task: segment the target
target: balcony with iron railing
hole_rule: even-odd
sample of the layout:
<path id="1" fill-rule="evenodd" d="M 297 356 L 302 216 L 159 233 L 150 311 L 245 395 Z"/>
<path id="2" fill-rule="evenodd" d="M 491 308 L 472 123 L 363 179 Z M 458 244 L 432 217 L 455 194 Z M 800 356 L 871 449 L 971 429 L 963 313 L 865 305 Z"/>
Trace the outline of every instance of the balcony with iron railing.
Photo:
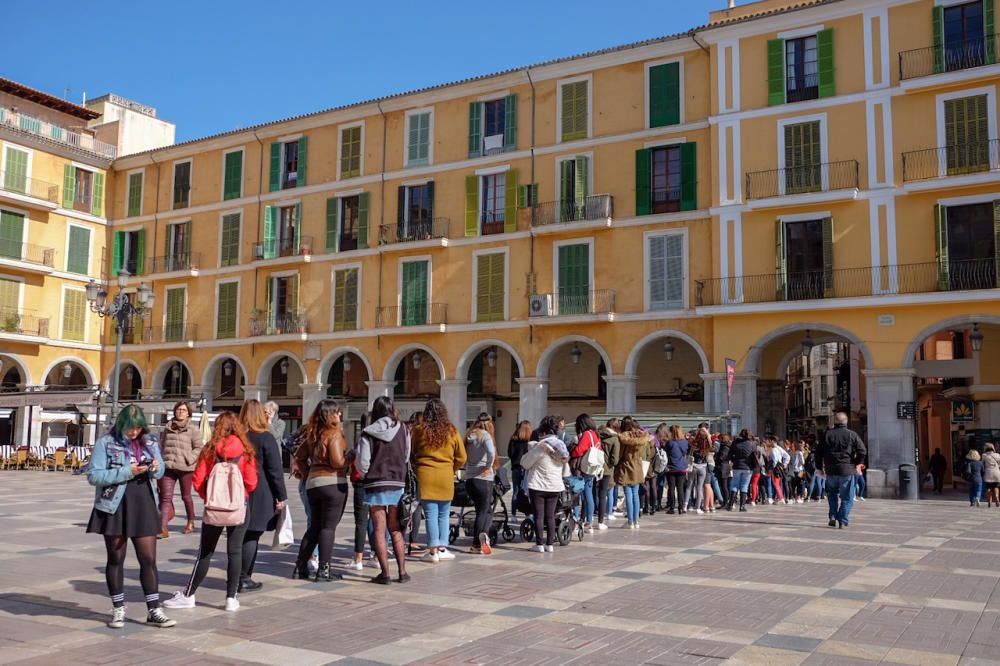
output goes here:
<path id="1" fill-rule="evenodd" d="M 887 266 L 863 267 L 794 273 L 772 273 L 723 278 L 715 278 L 695 281 L 697 306 L 709 306 L 764 303 L 805 300 L 994 289 L 998 287 L 996 263 L 993 258 L 979 260 L 957 260 L 944 263 L 930 262 Z"/>
<path id="2" fill-rule="evenodd" d="M 113 159 L 118 155 L 116 146 L 100 141 L 90 134 L 73 131 L 8 107 L 0 107 L 0 125 L 1 125 L 90 152 L 108 159 Z"/>
<path id="3" fill-rule="evenodd" d="M 22 202 L 24 197 L 46 203 L 41 207 L 50 209 L 56 207 L 60 204 L 59 197 L 60 189 L 58 185 L 29 177 L 21 173 L 8 170 L 0 172 L 0 193 L 7 193 L 21 196 L 16 199 Z"/>
<path id="4" fill-rule="evenodd" d="M 273 315 L 269 317 L 265 314 L 259 314 L 251 317 L 249 324 L 249 335 L 253 337 L 279 335 L 308 334 L 308 318 L 302 314 L 287 313 L 280 315 Z"/>
<path id="5" fill-rule="evenodd" d="M 200 253 L 196 252 L 185 252 L 166 256 L 153 257 L 148 260 L 144 268 L 147 275 L 180 271 L 185 271 L 196 272 L 200 265 Z"/>
<path id="6" fill-rule="evenodd" d="M 376 328 L 387 328 L 417 326 L 442 326 L 447 324 L 447 304 L 437 303 L 417 302 L 417 303 L 378 307 L 376 311 Z"/>
<path id="7" fill-rule="evenodd" d="M 993 139 L 902 153 L 903 181 L 907 182 L 954 176 L 967 175 L 995 171 L 1000 167 L 1000 141 Z"/>
<path id="8" fill-rule="evenodd" d="M 496 210 L 488 210 L 480 212 L 480 219 L 481 235 L 485 236 L 488 235 L 503 234 L 505 229 L 506 213 L 505 208 L 500 208 Z"/>
<path id="9" fill-rule="evenodd" d="M 49 338 L 49 317 L 38 317 L 33 310 L 2 308 L 0 312 L 0 338 L 19 339 L 24 337 L 39 338 Z"/>
<path id="10" fill-rule="evenodd" d="M 599 290 L 565 290 L 560 292 L 531 295 L 529 305 L 529 316 L 534 317 L 557 317 L 581 315 L 610 315 L 616 312 L 615 301 L 616 291 L 609 289 Z"/>
<path id="11" fill-rule="evenodd" d="M 532 222 L 534 226 L 539 227 L 562 223 L 603 220 L 610 220 L 613 215 L 613 196 L 609 194 L 587 196 L 580 200 L 570 200 L 540 203 L 534 205 Z"/>
<path id="12" fill-rule="evenodd" d="M 450 219 L 438 218 L 415 220 L 394 224 L 380 225 L 379 245 L 384 245 L 444 239 L 448 237 Z"/>
<path id="13" fill-rule="evenodd" d="M 262 260 L 301 256 L 310 256 L 313 252 L 313 238 L 309 236 L 300 236 L 293 238 L 270 239 L 262 242 L 252 243 L 254 260 Z"/>
<path id="14" fill-rule="evenodd" d="M 169 323 L 163 326 L 148 326 L 144 322 L 130 325 L 123 334 L 123 344 L 161 344 L 179 343 L 185 345 L 197 340 L 197 324 L 189 323 Z"/>
<path id="15" fill-rule="evenodd" d="M 942 46 L 931 46 L 899 52 L 899 74 L 902 81 L 948 72 L 971 69 L 994 63 L 996 61 L 995 54 L 996 35 L 959 41 L 946 40 Z"/>
<path id="16" fill-rule="evenodd" d="M 54 249 L 29 243 L 20 242 L 0 237 L 0 264 L 9 266 L 15 262 L 19 262 L 15 267 L 31 270 L 34 266 L 34 272 L 51 273 L 54 268 Z"/>
<path id="17" fill-rule="evenodd" d="M 821 193 L 855 189 L 859 188 L 859 162 L 854 160 L 841 161 L 761 171 L 749 172 L 745 177 L 746 200 L 756 200 L 804 194 Z"/>

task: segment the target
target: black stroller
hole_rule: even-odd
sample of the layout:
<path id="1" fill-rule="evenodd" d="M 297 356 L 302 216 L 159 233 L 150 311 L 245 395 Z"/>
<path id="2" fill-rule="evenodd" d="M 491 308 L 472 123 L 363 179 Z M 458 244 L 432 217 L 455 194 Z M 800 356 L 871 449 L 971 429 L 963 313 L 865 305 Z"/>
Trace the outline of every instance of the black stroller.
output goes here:
<path id="1" fill-rule="evenodd" d="M 569 480 L 564 479 L 564 489 L 560 494 L 557 502 L 555 518 L 556 522 L 556 539 L 561 546 L 568 546 L 575 532 L 579 542 L 583 540 L 584 531 L 582 522 L 577 517 L 581 508 L 581 500 L 582 486 L 577 490 Z M 533 518 L 534 508 L 531 501 L 529 489 L 528 493 L 520 493 L 517 500 L 516 509 L 525 516 L 521 523 L 520 530 L 521 539 L 526 542 L 534 541 L 537 527 Z"/>
<path id="2" fill-rule="evenodd" d="M 488 533 L 491 543 L 499 543 L 501 538 L 506 541 L 513 541 L 515 534 L 513 529 L 509 524 L 509 512 L 504 497 L 511 487 L 506 468 L 502 467 L 496 471 L 493 487 L 493 495 L 491 508 L 493 517 Z M 451 517 L 456 519 L 449 527 L 449 543 L 453 544 L 463 532 L 467 536 L 473 536 L 475 517 L 474 504 L 468 495 L 465 481 L 455 481 Z"/>

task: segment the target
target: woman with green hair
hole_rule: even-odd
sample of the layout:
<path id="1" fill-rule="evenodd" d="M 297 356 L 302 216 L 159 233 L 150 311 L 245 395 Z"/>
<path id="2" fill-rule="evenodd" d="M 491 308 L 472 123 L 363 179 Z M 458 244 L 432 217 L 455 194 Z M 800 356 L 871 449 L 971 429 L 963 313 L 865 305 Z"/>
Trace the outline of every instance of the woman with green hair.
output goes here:
<path id="1" fill-rule="evenodd" d="M 150 433 L 144 413 L 137 405 L 128 405 L 121 410 L 111 431 L 96 442 L 90 461 L 87 474 L 89 483 L 96 487 L 94 504 L 86 532 L 103 534 L 107 551 L 106 580 L 113 607 L 111 620 L 107 623 L 110 628 L 124 628 L 125 615 L 124 590 L 124 564 L 130 538 L 140 566 L 140 579 L 147 607 L 147 624 L 162 628 L 175 626 L 175 621 L 168 618 L 160 607 L 156 558 L 156 535 L 161 531 L 156 481 L 164 475 L 165 469 L 156 437 Z"/>

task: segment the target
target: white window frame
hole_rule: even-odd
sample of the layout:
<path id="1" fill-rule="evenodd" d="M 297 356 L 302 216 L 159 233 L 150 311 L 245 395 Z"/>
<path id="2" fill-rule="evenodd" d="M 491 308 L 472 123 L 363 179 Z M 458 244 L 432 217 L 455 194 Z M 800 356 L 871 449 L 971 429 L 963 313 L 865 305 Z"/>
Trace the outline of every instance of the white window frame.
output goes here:
<path id="1" fill-rule="evenodd" d="M 506 165 L 503 167 L 497 167 L 479 170 L 475 171 L 478 180 L 477 199 L 477 217 L 478 221 L 477 236 L 483 236 L 482 227 L 484 223 L 483 196 L 483 191 L 484 187 L 483 182 L 483 178 L 498 176 L 505 173 L 510 170 L 510 166 Z M 506 195 L 506 183 L 505 185 L 505 197 Z"/>
<path id="2" fill-rule="evenodd" d="M 410 189 L 416 187 L 422 187 L 433 183 L 434 179 L 426 179 L 421 181 L 402 183 L 401 185 L 404 191 L 404 224 L 408 226 L 410 225 L 412 221 L 409 217 L 409 209 Z"/>
<path id="3" fill-rule="evenodd" d="M 786 168 L 785 159 L 785 139 L 784 130 L 787 125 L 792 125 L 815 122 L 819 121 L 821 153 L 820 157 L 821 169 L 821 192 L 826 193 L 829 189 L 829 160 L 828 127 L 827 112 L 817 114 L 785 118 L 777 121 L 777 161 L 779 173 Z M 778 176 L 778 192 L 782 197 L 785 193 L 785 179 Z"/>
<path id="4" fill-rule="evenodd" d="M 60 298 L 59 319 L 60 317 L 59 330 L 59 340 L 66 340 L 64 336 L 65 314 L 65 295 L 67 291 L 76 291 L 83 292 L 85 297 L 86 292 L 85 288 L 64 284 L 61 291 Z M 83 341 L 78 341 L 86 344 L 90 327 L 90 308 L 85 306 L 84 310 Z M 22 285 L 22 299 L 23 297 L 23 283 Z"/>
<path id="5" fill-rule="evenodd" d="M 584 81 L 588 81 L 587 92 L 587 135 L 583 140 L 589 139 L 593 138 L 593 101 L 594 95 L 593 82 L 593 78 L 591 74 L 588 74 L 575 77 L 557 80 L 556 87 L 557 94 L 556 107 L 556 117 L 555 121 L 556 129 L 556 143 L 559 144 L 563 143 L 562 136 L 561 120 L 563 91 L 563 87 L 568 84 Z"/>
<path id="6" fill-rule="evenodd" d="M 557 200 L 561 193 L 561 164 L 566 161 L 574 161 L 579 157 L 584 157 L 588 159 L 588 183 L 587 181 L 588 192 L 594 194 L 594 154 L 592 150 L 587 152 L 580 152 L 557 157 L 554 166 L 554 182 L 556 185 L 556 195 L 553 200 Z"/>
<path id="7" fill-rule="evenodd" d="M 956 99 L 986 95 L 987 101 L 989 142 L 996 141 L 998 137 L 997 125 L 996 96 L 996 85 L 989 85 L 976 88 L 959 90 L 936 95 L 935 102 L 937 148 L 938 146 L 938 177 L 947 177 L 947 157 L 946 152 L 939 149 L 946 147 L 945 108 L 945 102 Z"/>
<path id="8" fill-rule="evenodd" d="M 271 292 L 271 302 L 275 305 L 277 302 L 276 284 L 273 280 L 276 279 L 286 278 L 295 276 L 299 276 L 299 285 L 301 290 L 301 277 L 299 269 L 279 271 L 268 274 L 267 278 L 268 290 L 276 290 Z M 275 318 L 279 315 L 275 309 L 271 314 L 271 320 L 266 323 L 272 326 L 276 325 Z M 296 307 L 300 310 L 304 309 L 299 302 Z M 265 309 L 265 315 L 267 314 Z M 266 306 L 266 297 L 265 304 Z"/>
<path id="9" fill-rule="evenodd" d="M 222 156 L 220 188 L 220 200 L 225 201 L 225 173 L 226 159 L 229 154 L 237 152 L 241 152 L 241 159 L 240 172 L 241 174 L 239 195 L 236 200 L 241 199 L 244 194 L 244 185 L 242 176 L 245 172 L 245 163 L 246 155 L 245 146 L 239 146 L 223 152 Z"/>
<path id="10" fill-rule="evenodd" d="M 404 147 L 404 164 L 406 168 L 432 166 L 434 163 L 433 155 L 434 139 L 434 107 L 423 107 L 406 111 L 404 118 L 404 139 L 403 143 Z M 411 164 L 409 160 L 409 126 L 411 117 L 425 114 L 429 115 L 428 132 L 428 155 L 426 164 Z M 362 129 L 362 147 L 364 140 L 364 129 Z"/>
<path id="11" fill-rule="evenodd" d="M 433 284 L 433 260 L 430 254 L 403 257 L 397 261 L 397 320 L 396 325 L 398 326 L 402 324 L 403 265 L 408 263 L 427 262 L 427 300 L 428 308 L 427 317 L 428 321 L 432 318 L 431 308 L 432 304 Z"/>
<path id="12" fill-rule="evenodd" d="M 365 174 L 365 120 L 355 122 L 342 124 L 337 126 L 337 143 L 336 166 L 337 181 L 363 177 Z M 342 173 L 343 141 L 343 135 L 344 131 L 357 127 L 361 127 L 360 144 L 359 169 L 358 177 L 344 178 Z"/>
<path id="13" fill-rule="evenodd" d="M 184 290 L 183 313 L 181 325 L 184 329 L 188 320 L 188 294 L 187 285 L 172 285 L 164 288 L 162 313 L 161 317 L 162 321 L 162 328 L 164 337 L 167 324 L 168 296 L 169 291 Z"/>
<path id="14" fill-rule="evenodd" d="M 18 282 L 19 284 L 17 309 L 20 314 L 23 309 L 25 282 L 25 278 L 22 276 L 13 275 L 13 274 L 0 273 L 0 279 Z"/>
<path id="15" fill-rule="evenodd" d="M 218 327 L 220 310 L 219 289 L 221 285 L 231 283 L 237 283 L 236 309 L 234 339 L 240 339 L 240 314 L 242 291 L 240 277 L 231 277 L 216 280 L 214 298 L 215 302 L 213 328 L 213 340 L 218 340 Z"/>
<path id="16" fill-rule="evenodd" d="M 64 254 L 65 258 L 64 267 L 66 272 L 70 272 L 68 266 L 70 244 L 70 238 L 69 227 L 75 227 L 88 231 L 88 250 L 87 271 L 85 275 L 91 275 L 91 266 L 93 259 L 93 249 L 95 230 L 91 227 L 71 220 L 67 220 L 67 231 L 65 235 L 64 248 Z"/>
<path id="17" fill-rule="evenodd" d="M 334 332 L 335 326 L 335 317 L 336 295 L 335 287 L 336 283 L 336 274 L 338 271 L 351 270 L 357 270 L 357 309 L 356 316 L 357 326 L 356 331 L 362 330 L 362 323 L 361 319 L 362 309 L 362 299 L 361 301 L 362 290 L 363 264 L 359 262 L 351 262 L 353 263 L 339 264 L 331 267 L 330 276 L 330 300 L 329 323 L 329 331 Z"/>
<path id="18" fill-rule="evenodd" d="M 644 68 L 645 129 L 661 129 L 660 127 L 652 128 L 650 124 L 650 105 L 651 101 L 650 90 L 650 71 L 653 67 L 675 63 L 679 63 L 679 120 L 678 124 L 681 125 L 685 123 L 685 65 L 683 56 L 646 62 Z"/>
<path id="19" fill-rule="evenodd" d="M 486 322 L 478 322 L 478 257 L 482 255 L 489 255 L 502 254 L 504 258 L 503 315 L 504 322 L 509 319 L 510 273 L 510 259 L 509 246 L 503 246 L 477 250 L 473 250 L 472 261 L 471 303 L 472 323 L 488 323 Z"/>
<path id="20" fill-rule="evenodd" d="M 650 242 L 653 237 L 682 236 L 682 304 L 680 310 L 687 310 L 690 306 L 690 288 L 689 269 L 690 265 L 689 248 L 689 231 L 687 227 L 674 229 L 645 231 L 643 235 L 644 269 L 644 312 L 674 312 L 678 309 L 652 309 L 650 291 L 651 274 L 650 257 Z"/>
<path id="21" fill-rule="evenodd" d="M 28 156 L 26 164 L 26 177 L 29 182 L 26 185 L 27 195 L 31 197 L 30 181 L 32 177 L 33 159 L 34 150 L 9 141 L 4 141 L 2 147 L 2 170 L 5 174 L 7 170 L 7 149 L 12 148 L 19 151 L 27 153 Z"/>
<path id="22" fill-rule="evenodd" d="M 583 244 L 588 245 L 588 264 L 589 277 L 588 275 L 589 286 L 588 291 L 596 291 L 595 276 L 595 246 L 594 237 L 587 237 L 577 238 L 555 241 L 553 244 L 553 261 L 552 259 L 553 273 L 552 277 L 553 285 L 552 293 L 558 299 L 559 287 L 559 249 L 564 246 L 578 245 Z"/>
<path id="23" fill-rule="evenodd" d="M 125 186 L 124 217 L 129 219 L 128 210 L 130 195 L 130 185 L 132 176 L 136 174 L 140 174 L 139 213 L 134 217 L 141 217 L 143 213 L 145 177 L 145 168 L 138 168 L 126 172 Z M 173 204 L 172 199 L 172 194 L 173 188 L 171 188 L 171 205 Z"/>
<path id="24" fill-rule="evenodd" d="M 171 203 L 170 210 L 183 210 L 183 208 L 174 208 L 174 202 L 173 195 L 176 183 L 176 170 L 177 166 L 186 162 L 190 164 L 189 177 L 189 182 L 188 199 L 186 208 L 192 207 L 192 196 L 194 179 L 193 164 L 193 158 L 187 158 L 185 159 L 177 160 L 172 163 L 171 176 L 170 199 Z"/>
<path id="25" fill-rule="evenodd" d="M 174 233 L 171 228 L 191 223 L 191 233 L 193 233 L 193 219 L 189 217 L 187 218 L 181 218 L 169 221 L 165 225 L 164 231 L 168 239 L 173 240 L 171 236 Z M 166 262 L 168 258 L 173 255 L 164 255 L 164 261 Z M 171 243 L 170 251 L 173 252 L 173 243 Z M 155 251 L 153 255 L 155 258 Z"/>
<path id="26" fill-rule="evenodd" d="M 219 217 L 219 241 L 218 246 L 219 246 L 217 258 L 219 268 L 231 268 L 234 266 L 223 266 L 224 225 L 225 218 L 234 214 L 239 216 L 238 249 L 243 242 L 243 228 L 242 224 L 243 218 L 243 209 L 233 209 L 220 212 Z M 240 265 L 238 260 L 236 266 Z"/>
<path id="27" fill-rule="evenodd" d="M 510 90 L 505 90 L 484 95 L 478 98 L 477 102 L 481 104 L 503 100 L 505 117 L 506 118 L 506 98 L 511 94 Z M 483 106 L 479 124 L 480 146 L 480 156 L 487 156 L 485 142 L 486 138 L 485 129 L 486 120 L 485 115 L 485 106 Z M 501 144 L 501 151 L 502 153 L 503 144 Z M 505 120 L 505 132 L 506 130 L 506 119 Z"/>

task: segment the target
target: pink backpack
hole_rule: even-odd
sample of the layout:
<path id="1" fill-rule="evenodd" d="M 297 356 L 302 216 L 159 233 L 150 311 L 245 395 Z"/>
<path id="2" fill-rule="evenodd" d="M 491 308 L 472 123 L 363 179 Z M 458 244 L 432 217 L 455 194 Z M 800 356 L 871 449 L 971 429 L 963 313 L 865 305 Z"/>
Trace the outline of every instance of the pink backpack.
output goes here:
<path id="1" fill-rule="evenodd" d="M 246 519 L 246 496 L 243 478 L 238 463 L 241 456 L 232 460 L 218 459 L 210 472 L 207 482 L 203 518 L 205 524 L 224 527 L 241 525 Z"/>

